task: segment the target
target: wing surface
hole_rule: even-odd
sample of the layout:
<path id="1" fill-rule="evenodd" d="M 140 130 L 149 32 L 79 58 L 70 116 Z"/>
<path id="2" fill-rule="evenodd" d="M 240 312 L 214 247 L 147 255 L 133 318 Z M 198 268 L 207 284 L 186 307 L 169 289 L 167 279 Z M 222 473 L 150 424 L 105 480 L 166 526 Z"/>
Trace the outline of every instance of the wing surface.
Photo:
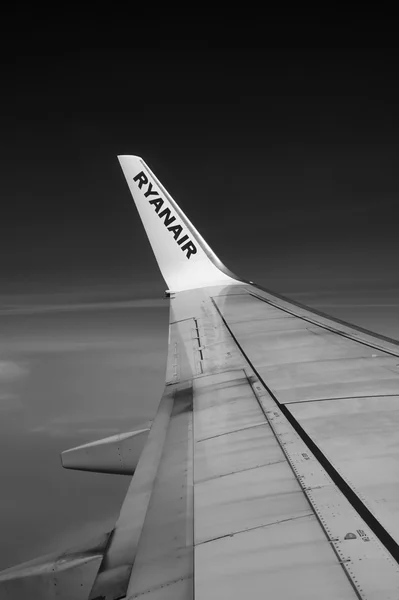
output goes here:
<path id="1" fill-rule="evenodd" d="M 254 287 L 245 285 L 205 288 L 178 293 L 171 298 L 169 355 L 165 391 L 153 428 L 162 421 L 163 435 L 156 434 L 160 457 L 151 483 L 151 492 L 134 546 L 133 568 L 125 580 L 127 598 L 197 599 L 263 597 L 266 589 L 273 598 L 374 598 L 398 598 L 399 572 L 397 561 L 397 504 L 399 476 L 396 440 L 399 379 L 392 370 L 398 362 L 397 347 L 307 312 L 287 304 Z M 133 503 L 121 511 L 135 524 L 140 473 L 140 463 L 128 495 Z M 356 396 L 356 381 L 360 391 Z"/>

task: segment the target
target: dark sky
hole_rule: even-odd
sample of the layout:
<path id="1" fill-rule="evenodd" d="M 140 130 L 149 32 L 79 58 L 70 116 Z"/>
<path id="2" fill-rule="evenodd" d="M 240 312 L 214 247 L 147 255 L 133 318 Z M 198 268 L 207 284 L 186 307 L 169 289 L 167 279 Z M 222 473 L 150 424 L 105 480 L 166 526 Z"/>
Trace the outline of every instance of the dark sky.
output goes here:
<path id="1" fill-rule="evenodd" d="M 1 179 L 0 282 L 4 292 L 51 291 L 97 286 L 118 288 L 134 284 L 134 294 L 142 297 L 162 292 L 164 287 L 117 161 L 117 153 L 139 154 L 144 158 L 231 271 L 278 290 L 287 291 L 353 281 L 397 279 L 399 240 L 397 233 L 399 122 L 398 62 L 396 49 L 335 48 L 225 47 L 225 41 L 195 32 L 192 40 L 169 37 L 154 23 L 148 25 L 151 41 L 143 35 L 133 47 L 125 46 L 127 27 L 121 30 L 120 47 L 104 48 L 97 45 L 106 38 L 106 27 L 80 48 L 57 41 L 57 28 L 47 40 L 40 30 L 31 31 L 22 44 L 14 43 L 5 56 L 4 89 L 10 94 L 1 143 L 3 147 L 3 175 Z M 116 28 L 109 27 L 110 40 L 115 42 Z"/>
<path id="2" fill-rule="evenodd" d="M 50 14 L 40 15 L 34 6 L 16 14 L 4 35 L 6 50 L 1 54 L 2 104 L 0 203 L 0 471 L 5 492 L 0 498 L 0 568 L 69 545 L 112 527 L 128 482 L 125 478 L 62 471 L 58 456 L 60 450 L 129 429 L 153 415 L 162 391 L 166 356 L 167 309 L 152 301 L 116 308 L 112 301 L 140 298 L 159 299 L 165 288 L 118 163 L 117 154 L 141 154 L 224 263 L 236 274 L 367 328 L 399 339 L 398 217 L 399 99 L 397 50 L 387 43 L 397 38 L 396 27 L 359 20 L 327 28 L 322 22 L 260 22 L 260 27 L 226 23 L 223 28 L 175 24 L 173 31 L 162 21 L 121 13 L 118 22 L 104 14 L 102 23 Z M 387 47 L 366 49 L 353 34 L 363 32 L 363 44 L 375 38 L 377 28 Z M 331 38 L 351 41 L 351 47 L 326 47 Z M 81 306 L 86 302 L 103 304 L 98 308 Z M 317 31 L 317 43 L 311 47 L 309 39 Z M 9 314 L 9 306 L 23 307 Z"/>

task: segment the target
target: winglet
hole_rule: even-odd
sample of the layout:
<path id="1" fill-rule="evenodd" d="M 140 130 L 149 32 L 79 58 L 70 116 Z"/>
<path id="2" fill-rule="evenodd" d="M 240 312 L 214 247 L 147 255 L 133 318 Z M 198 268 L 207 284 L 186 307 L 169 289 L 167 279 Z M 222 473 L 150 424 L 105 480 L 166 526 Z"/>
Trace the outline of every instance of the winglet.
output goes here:
<path id="1" fill-rule="evenodd" d="M 215 285 L 228 285 L 242 283 L 221 262 L 142 159 L 136 156 L 119 156 L 118 158 L 147 234 L 162 274 L 170 290 L 174 292 L 190 289 Z"/>

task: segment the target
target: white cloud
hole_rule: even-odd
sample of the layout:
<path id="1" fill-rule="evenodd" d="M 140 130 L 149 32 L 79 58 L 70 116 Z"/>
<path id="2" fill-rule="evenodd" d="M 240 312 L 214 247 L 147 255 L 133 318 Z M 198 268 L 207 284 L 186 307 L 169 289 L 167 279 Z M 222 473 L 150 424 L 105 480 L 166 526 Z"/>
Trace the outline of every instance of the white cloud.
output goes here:
<path id="1" fill-rule="evenodd" d="M 92 302 L 61 304 L 44 304 L 19 306 L 19 305 L 4 307 L 0 308 L 0 316 L 25 315 L 44 314 L 57 312 L 75 312 L 97 310 L 144 308 L 168 308 L 169 304 L 164 298 L 150 298 L 148 299 L 141 299 L 122 301 Z"/>
<path id="2" fill-rule="evenodd" d="M 23 364 L 12 361 L 0 360 L 0 382 L 2 381 L 13 380 L 21 378 L 28 374 L 29 370 L 27 366 Z"/>
<path id="3" fill-rule="evenodd" d="M 38 426 L 29 430 L 33 433 L 45 434 L 46 435 L 54 438 L 65 437 L 70 437 L 71 435 L 94 436 L 104 437 L 115 434 L 120 433 L 120 428 L 114 427 L 85 427 L 76 429 L 69 426 L 70 424 L 61 425 L 52 423 L 49 424 Z"/>
<path id="4" fill-rule="evenodd" d="M 143 428 L 150 426 L 151 421 L 139 418 L 131 421 L 126 427 L 126 418 L 122 416 L 119 420 L 124 422 L 119 426 L 112 424 L 107 425 L 107 418 L 95 419 L 95 416 L 91 419 L 85 418 L 64 417 L 53 419 L 52 421 L 35 427 L 29 430 L 33 433 L 43 434 L 53 438 L 58 438 L 76 436 L 82 436 L 88 440 L 93 440 L 125 432 Z"/>

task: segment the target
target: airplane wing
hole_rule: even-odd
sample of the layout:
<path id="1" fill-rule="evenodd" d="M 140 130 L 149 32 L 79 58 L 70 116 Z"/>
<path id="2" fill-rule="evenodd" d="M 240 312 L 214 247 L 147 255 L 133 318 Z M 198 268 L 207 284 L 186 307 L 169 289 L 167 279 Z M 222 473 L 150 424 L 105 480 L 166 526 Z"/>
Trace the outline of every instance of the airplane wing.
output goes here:
<path id="1" fill-rule="evenodd" d="M 65 467 L 134 473 L 118 521 L 106 541 L 62 560 L 13 568 L 0 575 L 0 598 L 56 598 L 172 600 L 254 599 L 399 600 L 399 344 L 303 307 L 239 278 L 226 269 L 141 158 L 122 155 L 120 162 L 161 270 L 169 288 L 170 306 L 169 343 L 165 390 L 151 428 L 80 447 L 63 455 Z"/>

